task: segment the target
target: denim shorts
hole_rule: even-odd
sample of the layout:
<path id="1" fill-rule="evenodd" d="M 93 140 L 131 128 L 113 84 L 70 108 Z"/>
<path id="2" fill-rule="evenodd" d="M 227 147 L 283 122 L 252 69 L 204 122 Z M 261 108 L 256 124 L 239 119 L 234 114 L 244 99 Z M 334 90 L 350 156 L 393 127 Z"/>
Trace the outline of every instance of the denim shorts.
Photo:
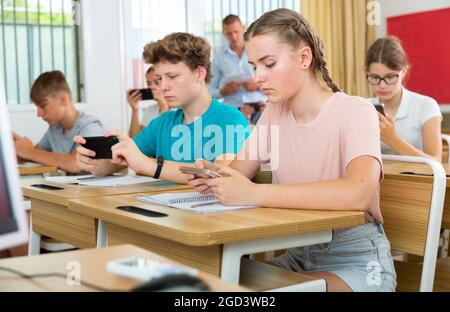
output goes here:
<path id="1" fill-rule="evenodd" d="M 283 268 L 299 272 L 329 272 L 334 274 L 340 278 L 355 292 L 386 292 L 395 291 L 396 285 L 396 275 L 393 261 L 390 249 L 390 244 L 385 235 L 382 225 L 378 223 L 367 223 L 367 224 L 343 230 L 333 231 L 333 238 L 330 243 L 320 244 L 304 247 L 288 249 L 285 254 L 274 259 L 273 262 L 277 265 Z"/>

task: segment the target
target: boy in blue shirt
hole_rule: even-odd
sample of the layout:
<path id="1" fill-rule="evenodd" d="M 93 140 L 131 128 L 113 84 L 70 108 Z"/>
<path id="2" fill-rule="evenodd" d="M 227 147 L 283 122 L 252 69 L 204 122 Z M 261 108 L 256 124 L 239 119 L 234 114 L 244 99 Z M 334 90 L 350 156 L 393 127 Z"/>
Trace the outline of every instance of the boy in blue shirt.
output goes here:
<path id="1" fill-rule="evenodd" d="M 77 150 L 78 163 L 80 167 L 97 175 L 108 175 L 127 165 L 137 173 L 177 182 L 185 182 L 178 169 L 180 165 L 192 166 L 196 159 L 205 159 L 216 162 L 219 166 L 229 163 L 239 151 L 250 131 L 247 120 L 237 109 L 219 102 L 210 95 L 207 86 L 211 79 L 210 47 L 205 39 L 187 33 L 173 33 L 160 40 L 148 44 L 144 49 L 144 60 L 154 65 L 156 78 L 166 100 L 171 107 L 178 107 L 177 111 L 168 111 L 156 118 L 142 131 L 133 140 L 120 131 L 111 131 L 107 135 L 117 135 L 120 142 L 112 147 L 113 160 L 96 160 L 91 158 L 95 153 L 80 146 Z M 84 144 L 84 139 L 80 136 L 73 138 L 77 144 Z"/>

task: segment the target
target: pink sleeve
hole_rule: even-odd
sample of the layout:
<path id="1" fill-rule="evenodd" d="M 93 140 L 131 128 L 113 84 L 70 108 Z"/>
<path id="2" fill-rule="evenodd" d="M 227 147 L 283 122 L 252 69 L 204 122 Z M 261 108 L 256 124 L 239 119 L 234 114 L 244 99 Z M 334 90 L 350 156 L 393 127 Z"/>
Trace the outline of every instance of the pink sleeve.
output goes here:
<path id="1" fill-rule="evenodd" d="M 350 162 L 354 159 L 360 156 L 371 156 L 378 160 L 381 169 L 380 182 L 383 178 L 383 174 L 380 141 L 380 133 L 378 117 L 375 108 L 371 105 L 367 104 L 358 107 L 345 122 L 345 123 L 341 131 L 341 139 L 343 143 L 343 158 L 345 162 L 345 168 L 347 168 Z"/>
<path id="2" fill-rule="evenodd" d="M 259 119 L 245 143 L 245 149 L 247 153 L 250 160 L 257 160 L 261 163 L 268 163 L 270 160 L 270 126 L 271 122 L 270 118 L 271 114 L 271 104 L 268 104 Z"/>

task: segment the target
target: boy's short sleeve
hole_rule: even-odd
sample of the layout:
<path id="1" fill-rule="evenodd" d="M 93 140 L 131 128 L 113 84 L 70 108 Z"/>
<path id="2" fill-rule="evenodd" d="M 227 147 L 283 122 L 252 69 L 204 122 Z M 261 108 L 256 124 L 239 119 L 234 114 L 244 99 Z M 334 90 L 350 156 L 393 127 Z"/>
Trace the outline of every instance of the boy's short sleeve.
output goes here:
<path id="1" fill-rule="evenodd" d="M 101 123 L 102 122 L 96 121 L 92 122 L 91 122 L 83 126 L 80 130 L 79 135 L 83 137 L 97 136 L 101 136 L 105 135 L 105 129 Z"/>
<path id="2" fill-rule="evenodd" d="M 51 152 L 50 134 L 50 129 L 48 129 L 43 136 L 37 145 L 40 149 Z"/>

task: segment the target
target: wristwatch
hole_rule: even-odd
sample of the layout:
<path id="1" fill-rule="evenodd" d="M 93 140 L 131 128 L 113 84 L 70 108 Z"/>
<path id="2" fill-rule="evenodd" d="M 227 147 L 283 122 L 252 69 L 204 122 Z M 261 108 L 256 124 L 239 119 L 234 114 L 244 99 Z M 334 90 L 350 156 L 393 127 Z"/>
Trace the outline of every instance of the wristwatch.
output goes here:
<path id="1" fill-rule="evenodd" d="M 162 156 L 158 156 L 160 157 L 157 157 L 157 166 L 154 176 L 155 179 L 158 179 L 161 173 L 164 161 L 164 158 Z"/>

